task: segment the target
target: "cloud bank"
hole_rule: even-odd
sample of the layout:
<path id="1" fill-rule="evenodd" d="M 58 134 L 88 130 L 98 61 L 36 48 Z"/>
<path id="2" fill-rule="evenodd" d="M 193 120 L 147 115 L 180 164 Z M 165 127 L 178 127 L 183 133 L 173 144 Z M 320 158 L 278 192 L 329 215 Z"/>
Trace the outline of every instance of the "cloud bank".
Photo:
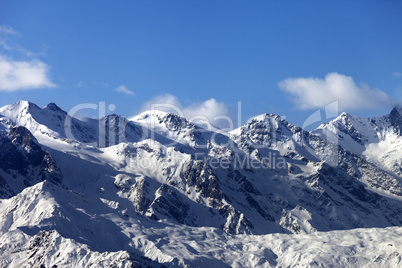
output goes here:
<path id="1" fill-rule="evenodd" d="M 14 45 L 9 45 L 9 37 L 19 35 L 13 28 L 4 25 L 0 25 L 0 47 L 3 51 L 0 50 L 0 91 L 6 91 L 11 92 L 13 91 L 53 87 L 57 86 L 48 78 L 49 69 L 48 65 L 36 58 L 32 58 L 33 53 L 29 52 L 29 51 Z M 15 51 L 23 54 L 24 57 L 27 57 L 27 60 L 14 60 L 9 56 L 6 55 L 11 51 Z"/>
<path id="2" fill-rule="evenodd" d="M 121 93 L 129 95 L 135 95 L 133 91 L 130 91 L 130 90 L 125 87 L 127 86 L 121 85 L 119 87 L 115 88 L 115 90 L 117 93 Z"/>
<path id="3" fill-rule="evenodd" d="M 164 94 L 155 97 L 149 101 L 144 103 L 141 108 L 141 112 L 152 109 L 175 113 L 188 119 L 188 120 L 197 122 L 204 120 L 208 120 L 212 124 L 219 127 L 227 126 L 227 119 L 229 119 L 229 112 L 227 106 L 223 102 L 219 102 L 213 98 L 207 100 L 203 102 L 198 102 L 185 105 L 182 104 L 177 97 L 170 94 Z"/>
<path id="4" fill-rule="evenodd" d="M 378 89 L 372 89 L 367 85 L 363 83 L 357 86 L 352 77 L 335 73 L 328 73 L 324 79 L 310 77 L 312 78 L 288 78 L 278 83 L 279 88 L 284 91 L 289 93 L 293 96 L 293 100 L 299 109 L 306 110 L 308 109 L 321 108 L 335 101 L 338 101 L 340 110 L 365 110 L 392 107 L 397 104 L 396 101 L 392 100 L 386 93 Z"/>
<path id="5" fill-rule="evenodd" d="M 50 81 L 48 77 L 48 73 L 49 67 L 44 63 L 36 59 L 31 60 L 27 61 L 15 61 L 0 55 L 0 91 L 14 91 L 21 90 L 34 89 L 48 87 L 55 87 L 56 85 Z"/>

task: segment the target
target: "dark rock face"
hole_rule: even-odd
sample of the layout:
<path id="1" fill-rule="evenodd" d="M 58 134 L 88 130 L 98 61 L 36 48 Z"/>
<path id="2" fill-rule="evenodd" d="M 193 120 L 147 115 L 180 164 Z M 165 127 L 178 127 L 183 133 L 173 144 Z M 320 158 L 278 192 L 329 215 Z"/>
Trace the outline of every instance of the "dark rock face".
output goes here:
<path id="1" fill-rule="evenodd" d="M 44 152 L 41 148 L 36 139 L 25 127 L 17 127 L 15 128 L 11 128 L 9 133 L 4 141 L 0 146 L 0 159 L 2 159 L 0 166 L 3 170 L 12 169 L 17 170 L 25 168 L 29 165 L 33 165 L 35 166 L 39 164 L 43 158 Z"/>
<path id="2" fill-rule="evenodd" d="M 99 124 L 99 131 L 101 131 L 98 136 L 97 141 L 99 147 L 106 147 L 116 145 L 120 143 L 127 142 L 138 142 L 141 138 L 143 133 L 141 128 L 123 117 L 113 114 L 100 119 Z M 102 134 L 103 130 L 105 132 Z"/>
<path id="3" fill-rule="evenodd" d="M 60 185 L 62 184 L 63 178 L 62 174 L 55 162 L 55 161 L 48 152 L 43 150 L 34 136 L 25 127 L 19 126 L 20 127 L 11 128 L 7 135 L 4 134 L 0 135 L 0 168 L 10 177 L 8 180 L 15 179 L 22 177 L 24 186 L 30 186 L 37 182 L 45 180 Z M 9 184 L 6 178 L 0 178 L 0 193 L 2 197 L 9 197 L 15 195 L 15 190 Z"/>
<path id="4" fill-rule="evenodd" d="M 173 219 L 182 224 L 186 224 L 188 213 L 190 208 L 188 204 L 183 199 L 176 189 L 166 185 L 162 185 L 158 190 L 157 193 L 159 197 L 155 199 L 151 205 L 151 208 L 159 214 L 166 216 Z M 157 220 L 158 218 L 154 213 L 149 217 Z"/>
<path id="5" fill-rule="evenodd" d="M 216 176 L 213 174 L 211 169 L 202 161 L 189 161 L 183 169 L 183 176 L 187 183 L 188 187 L 195 187 L 196 191 L 200 192 L 203 197 L 211 199 L 211 205 L 214 207 L 218 207 L 222 205 L 223 192 L 220 189 L 219 182 Z"/>
<path id="6" fill-rule="evenodd" d="M 172 113 L 170 113 L 163 117 L 158 118 L 159 124 L 165 124 L 166 128 L 171 131 L 175 132 L 178 134 L 182 134 L 191 141 L 195 142 L 199 145 L 205 145 L 206 143 L 201 133 L 203 129 L 200 128 L 188 121 L 188 120 L 177 115 Z"/>
<path id="7" fill-rule="evenodd" d="M 402 113 L 402 108 L 395 107 L 391 112 L 389 116 L 390 122 L 393 127 L 401 134 L 402 130 L 402 116 L 401 111 Z"/>
<path id="8" fill-rule="evenodd" d="M 0 177 L 0 198 L 7 198 L 15 195 L 15 194 L 14 190 L 10 187 L 5 179 L 1 176 Z"/>

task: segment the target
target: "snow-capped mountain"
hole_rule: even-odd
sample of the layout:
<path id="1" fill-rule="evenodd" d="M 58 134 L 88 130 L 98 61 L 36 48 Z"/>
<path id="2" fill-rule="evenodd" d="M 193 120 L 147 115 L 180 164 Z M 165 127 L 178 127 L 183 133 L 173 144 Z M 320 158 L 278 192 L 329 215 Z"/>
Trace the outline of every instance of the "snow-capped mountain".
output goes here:
<path id="1" fill-rule="evenodd" d="M 139 141 L 142 136 L 142 129 L 121 116 L 115 115 L 110 115 L 97 119 L 86 118 L 80 119 L 72 117 L 62 110 L 56 104 L 51 103 L 43 108 L 41 108 L 34 104 L 26 101 L 19 101 L 19 102 L 0 108 L 0 123 L 4 129 L 13 126 L 23 126 L 30 130 L 35 137 L 40 141 L 50 139 L 65 140 L 71 142 L 76 142 L 97 147 L 106 147 L 117 144 L 121 142 L 130 142 Z"/>
<path id="2" fill-rule="evenodd" d="M 336 243 L 345 235 L 351 236 L 350 248 L 356 243 L 367 252 L 355 258 L 355 264 L 371 266 L 401 264 L 397 247 L 402 244 L 402 239 L 392 241 L 392 235 L 402 231 L 402 206 L 401 161 L 400 146 L 402 122 L 401 109 L 396 107 L 389 115 L 380 118 L 364 119 L 345 114 L 309 133 L 274 114 L 264 114 L 251 120 L 243 126 L 229 133 L 223 133 L 214 127 L 208 128 L 171 113 L 148 111 L 129 119 L 113 114 L 99 119 L 81 119 L 73 118 L 54 104 L 42 108 L 25 101 L 0 108 L 0 192 L 1 196 L 0 205 L 0 266 L 22 267 L 83 266 L 182 266 L 280 266 L 295 265 L 291 258 L 297 258 L 293 250 L 298 250 L 300 262 L 306 265 L 324 265 L 332 261 L 344 266 L 351 260 L 340 255 L 349 252 L 348 246 L 321 247 L 322 251 L 335 250 L 339 256 L 305 255 L 309 251 L 326 242 Z M 371 257 L 372 247 L 357 234 L 360 233 L 384 246 Z M 295 245 L 303 240 L 304 249 Z M 355 228 L 370 228 L 359 231 Z M 386 235 L 376 235 L 386 231 Z M 316 241 L 314 245 L 307 241 Z"/>
<path id="3" fill-rule="evenodd" d="M 65 111 L 61 110 L 56 104 L 51 103 L 42 109 L 36 105 L 27 101 L 19 101 L 19 102 L 0 108 L 0 116 L 1 124 L 6 127 L 13 126 L 23 126 L 30 130 L 38 139 L 44 135 L 55 138 L 62 138 L 66 139 L 69 133 L 73 134 L 77 141 L 84 142 L 90 142 L 95 140 L 96 135 L 96 122 L 88 122 L 86 123 L 76 118 L 70 118 Z M 66 119 L 72 121 L 70 125 L 65 126 Z"/>
<path id="4" fill-rule="evenodd" d="M 345 113 L 342 114 L 337 118 L 328 123 L 321 125 L 314 133 L 319 135 L 334 136 L 338 141 L 339 145 L 348 150 L 363 157 L 378 167 L 401 177 L 402 175 L 402 107 L 395 107 L 390 114 L 376 118 L 361 118 Z"/>

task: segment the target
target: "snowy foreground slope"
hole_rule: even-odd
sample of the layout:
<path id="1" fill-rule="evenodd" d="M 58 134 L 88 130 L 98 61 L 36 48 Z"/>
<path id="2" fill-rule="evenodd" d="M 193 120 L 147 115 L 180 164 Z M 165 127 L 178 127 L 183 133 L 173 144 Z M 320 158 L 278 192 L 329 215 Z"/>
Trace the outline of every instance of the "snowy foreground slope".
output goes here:
<path id="1" fill-rule="evenodd" d="M 344 231 L 318 232 L 310 234 L 231 235 L 214 228 L 181 226 L 165 222 L 157 222 L 145 219 L 129 218 L 114 213 L 112 209 L 99 200 L 94 200 L 75 192 L 68 191 L 50 183 L 43 182 L 26 189 L 19 195 L 9 200 L 2 201 L 1 208 L 3 230 L 0 238 L 1 258 L 1 266 L 28 267 L 43 265 L 47 267 L 97 267 L 101 266 L 114 267 L 144 267 L 149 266 L 162 267 L 150 259 L 168 266 L 212 267 L 269 267 L 273 266 L 378 267 L 401 267 L 402 227 L 359 229 Z M 83 203 L 92 203 L 91 208 L 84 211 L 80 208 Z"/>
<path id="2" fill-rule="evenodd" d="M 14 222 L 0 238 L 1 257 L 0 264 L 5 267 L 30 267 L 42 265 L 46 267 L 117 267 L 157 267 L 163 267 L 158 262 L 166 266 L 203 267 L 286 267 L 295 266 L 304 267 L 308 266 L 339 267 L 401 267 L 402 227 L 356 229 L 344 231 L 317 232 L 309 234 L 230 235 L 214 228 L 202 227 L 178 226 L 170 223 L 122 217 L 114 214 L 111 209 L 95 203 L 91 211 L 79 211 L 76 206 L 91 200 L 48 183 L 41 183 L 23 191 L 22 195 L 7 201 L 2 208 L 2 213 L 7 213 L 7 220 L 15 216 Z M 28 208 L 20 206 L 13 211 L 10 207 L 23 203 L 20 199 L 24 195 L 35 196 L 30 201 L 38 208 L 36 212 L 29 212 Z M 58 207 L 57 202 L 66 203 L 67 199 L 74 201 L 64 207 Z M 31 217 L 37 219 L 30 223 Z"/>
<path id="3" fill-rule="evenodd" d="M 0 109 L 0 199 L 0 247 L 0 267 L 206 267 L 255 267 L 296 266 L 355 267 L 400 267 L 402 263 L 402 211 L 401 142 L 402 116 L 400 107 L 393 109 L 390 114 L 379 118 L 364 119 L 345 114 L 309 133 L 273 114 L 264 114 L 253 119 L 240 128 L 226 134 L 213 127 L 208 129 L 173 114 L 156 111 L 149 111 L 129 119 L 112 114 L 98 120 L 72 118 L 53 103 L 41 108 L 32 103 L 21 101 Z"/>

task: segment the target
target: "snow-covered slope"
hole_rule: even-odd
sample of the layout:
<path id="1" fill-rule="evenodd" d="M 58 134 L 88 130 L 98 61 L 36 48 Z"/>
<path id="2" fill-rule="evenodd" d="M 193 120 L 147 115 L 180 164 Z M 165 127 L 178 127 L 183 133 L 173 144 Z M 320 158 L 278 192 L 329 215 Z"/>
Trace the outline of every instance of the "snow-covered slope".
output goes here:
<path id="1" fill-rule="evenodd" d="M 228 235 L 215 228 L 201 227 L 197 228 L 163 222 L 158 222 L 135 216 L 127 217 L 114 211 L 114 205 L 99 199 L 94 199 L 76 192 L 66 190 L 45 181 L 25 190 L 14 198 L 0 202 L 1 223 L 0 252 L 0 265 L 10 267 L 38 267 L 42 265 L 49 267 L 98 267 L 107 265 L 121 267 L 144 266 L 159 267 L 158 262 L 167 266 L 198 267 L 254 267 L 325 266 L 332 265 L 338 267 L 398 267 L 402 264 L 400 256 L 402 245 L 402 227 L 378 229 L 359 229 L 295 235 L 277 234 L 251 236 L 247 235 Z"/>
<path id="2" fill-rule="evenodd" d="M 55 104 L 51 103 L 41 109 L 35 104 L 25 101 L 20 101 L 0 108 L 0 124 L 5 130 L 11 126 L 23 126 L 30 130 L 40 142 L 48 140 L 48 138 L 64 140 L 68 142 L 79 142 L 83 144 L 98 147 L 106 147 L 123 142 L 130 142 L 139 141 L 142 137 L 142 131 L 141 127 L 118 115 L 108 115 L 98 120 L 89 118 L 83 119 L 73 118 Z"/>
<path id="3" fill-rule="evenodd" d="M 397 175 L 402 178 L 402 108 L 396 106 L 389 115 L 376 118 L 362 118 L 344 113 L 337 118 L 328 123 L 321 125 L 314 133 L 322 137 L 329 136 L 334 136 L 338 141 L 340 146 L 363 157 L 380 168 Z"/>
<path id="4" fill-rule="evenodd" d="M 398 143 L 389 143 L 391 137 L 400 138 L 400 110 L 394 109 L 390 115 L 376 119 L 362 119 L 344 114 L 337 119 L 311 133 L 290 124 L 275 114 L 266 114 L 256 117 L 240 128 L 229 133 L 222 133 L 213 128 L 206 129 L 174 114 L 159 112 L 145 112 L 129 120 L 117 115 L 110 115 L 98 120 L 72 118 L 54 104 L 41 108 L 31 103 L 23 101 L 0 108 L 0 190 L 4 199 L 0 201 L 0 266 L 72 266 L 82 267 L 107 265 L 120 267 L 161 265 L 191 267 L 217 266 L 260 267 L 301 265 L 310 266 L 356 266 L 401 265 L 398 239 L 390 243 L 392 235 L 400 234 L 402 223 L 402 187 L 399 173 L 380 165 L 368 155 L 369 149 L 381 140 L 387 141 L 389 157 L 396 161 L 400 160 Z M 322 135 L 323 131 L 336 125 L 344 128 L 339 143 Z M 382 246 L 376 252 L 374 243 Z"/>
<path id="5" fill-rule="evenodd" d="M 146 111 L 129 119 L 131 121 L 137 123 L 149 131 L 144 137 L 159 141 L 161 143 L 170 146 L 180 144 L 187 145 L 192 148 L 201 149 L 208 147 L 209 143 L 222 144 L 226 144 L 230 141 L 226 133 L 224 133 L 214 126 L 210 124 L 199 124 L 191 122 L 184 118 L 172 113 L 162 112 L 164 111 L 151 110 L 153 111 Z"/>
<path id="6" fill-rule="evenodd" d="M 93 120 L 88 122 L 84 122 L 75 118 L 73 119 L 67 115 L 67 113 L 59 108 L 56 104 L 51 103 L 42 109 L 36 105 L 27 101 L 19 101 L 19 102 L 0 108 L 0 122 L 4 127 L 17 126 L 23 126 L 29 129 L 39 140 L 39 136 L 45 136 L 57 138 L 67 138 L 69 133 L 76 139 L 81 142 L 93 142 L 96 138 L 96 122 Z M 69 123 L 66 127 L 66 118 L 71 121 L 71 126 Z"/>

